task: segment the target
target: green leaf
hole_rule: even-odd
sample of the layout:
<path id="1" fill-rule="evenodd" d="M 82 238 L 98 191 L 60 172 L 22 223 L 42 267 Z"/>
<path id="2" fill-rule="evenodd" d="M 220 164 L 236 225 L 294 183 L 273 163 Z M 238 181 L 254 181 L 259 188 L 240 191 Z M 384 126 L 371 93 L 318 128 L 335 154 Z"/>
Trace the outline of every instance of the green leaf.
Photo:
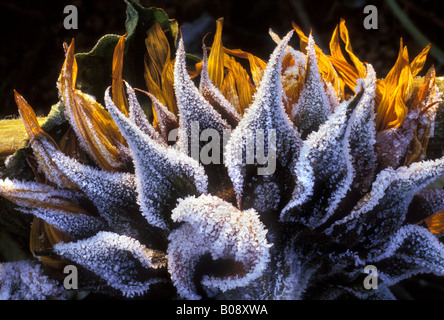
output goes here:
<path id="1" fill-rule="evenodd" d="M 174 20 L 170 20 L 167 15 L 162 9 L 154 8 L 144 8 L 136 0 L 125 0 L 127 6 L 126 15 L 127 15 L 125 24 L 126 28 L 125 49 L 123 67 L 123 78 L 134 87 L 144 89 L 146 88 L 143 71 L 144 69 L 144 57 L 146 53 L 145 41 L 147 30 L 155 24 L 159 22 L 168 39 L 171 48 L 175 48 L 176 41 L 178 30 L 178 23 Z M 97 101 L 103 104 L 104 100 L 104 93 L 107 87 L 111 85 L 112 61 L 114 49 L 119 39 L 119 35 L 106 35 L 101 38 L 93 49 L 87 53 L 79 53 L 75 55 L 78 66 L 77 87 L 83 92 L 91 95 L 95 97 Z M 143 108 L 150 112 L 150 108 Z"/>

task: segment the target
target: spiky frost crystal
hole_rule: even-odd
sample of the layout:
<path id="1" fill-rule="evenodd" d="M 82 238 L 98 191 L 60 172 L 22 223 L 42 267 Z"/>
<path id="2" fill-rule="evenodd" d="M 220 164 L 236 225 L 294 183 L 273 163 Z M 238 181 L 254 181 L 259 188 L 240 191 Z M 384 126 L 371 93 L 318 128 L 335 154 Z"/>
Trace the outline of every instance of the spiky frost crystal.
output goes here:
<path id="1" fill-rule="evenodd" d="M 423 161 L 404 166 L 387 167 L 380 163 L 381 151 L 397 153 L 397 150 L 383 150 L 384 140 L 377 139 L 374 113 L 376 78 L 373 68 L 368 63 L 366 79 L 357 79 L 354 97 L 340 103 L 329 84 L 321 77 L 312 36 L 308 40 L 307 56 L 288 46 L 292 33 L 288 33 L 278 44 L 271 56 L 251 105 L 242 118 L 211 81 L 204 69 L 199 90 L 187 74 L 184 43 L 180 38 L 175 64 L 174 85 L 179 114 L 177 119 L 154 96 L 149 95 L 160 118 L 158 133 L 145 117 L 132 88 L 126 84 L 130 110 L 128 118 L 115 106 L 108 89 L 105 95 L 106 108 L 125 139 L 134 165 L 134 173 L 108 172 L 79 163 L 44 141 L 36 145 L 51 159 L 58 173 L 64 175 L 76 189 L 12 180 L 0 180 L 2 195 L 22 206 L 27 213 L 32 213 L 73 237 L 75 241 L 60 242 L 50 249 L 36 254 L 63 258 L 82 269 L 78 285 L 84 289 L 126 297 L 167 292 L 171 298 L 302 299 L 331 299 L 345 297 L 394 299 L 389 287 L 410 276 L 420 273 L 444 274 L 444 245 L 428 229 L 415 224 L 444 207 L 442 191 L 424 191 L 426 185 L 444 174 L 444 159 Z M 232 132 L 224 149 L 224 163 L 210 164 L 198 157 L 207 145 L 199 137 L 208 128 L 221 135 Z M 289 101 L 280 83 L 295 75 L 305 77 L 300 96 L 288 114 L 282 101 Z M 1 292 L 5 298 L 27 298 L 20 289 L 17 294 L 4 291 L 16 280 L 13 274 L 5 276 L 5 268 L 17 270 L 13 265 L 0 265 Z M 365 265 L 375 265 L 380 275 L 378 290 L 366 290 L 363 285 Z M 285 54 L 292 54 L 297 70 L 287 68 L 283 78 L 281 68 Z M 178 144 L 166 139 L 178 120 L 179 124 Z M 93 212 L 73 215 L 72 209 L 85 207 Z M 22 286 L 33 288 L 32 298 L 43 294 L 27 282 Z M 429 104 L 439 100 L 438 91 L 426 99 Z M 60 215 L 50 208 L 59 205 Z M 300 63 L 305 63 L 305 72 L 300 72 Z M 203 67 L 209 67 L 205 55 Z M 269 172 L 264 167 L 275 164 Z M 30 195 L 39 195 L 34 201 Z"/>

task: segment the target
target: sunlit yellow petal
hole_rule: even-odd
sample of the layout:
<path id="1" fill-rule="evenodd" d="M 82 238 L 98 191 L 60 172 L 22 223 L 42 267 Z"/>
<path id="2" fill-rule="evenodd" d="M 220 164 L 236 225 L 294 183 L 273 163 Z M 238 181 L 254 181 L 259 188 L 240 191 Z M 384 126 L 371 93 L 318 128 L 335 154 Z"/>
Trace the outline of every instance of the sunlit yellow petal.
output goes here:
<path id="1" fill-rule="evenodd" d="M 444 211 L 435 214 L 424 220 L 428 228 L 432 233 L 436 234 L 440 234 L 444 232 Z"/>
<path id="2" fill-rule="evenodd" d="M 236 89 L 236 82 L 232 71 L 229 70 L 226 74 L 220 90 L 221 92 L 232 105 L 236 107 L 242 116 L 243 112 L 240 108 L 239 98 Z"/>
<path id="3" fill-rule="evenodd" d="M 225 55 L 225 66 L 228 70 L 232 72 L 232 76 L 235 82 L 237 95 L 239 99 L 239 108 L 240 114 L 243 114 L 244 110 L 249 106 L 252 100 L 253 94 L 255 93 L 256 89 L 252 83 L 250 77 L 244 68 L 232 57 Z"/>
<path id="4" fill-rule="evenodd" d="M 223 49 L 222 40 L 223 18 L 219 18 L 216 22 L 216 31 L 210 53 L 208 59 L 208 73 L 211 80 L 215 86 L 219 89 L 221 88 L 224 77 L 224 53 Z"/>
<path id="5" fill-rule="evenodd" d="M 265 61 L 254 55 L 250 53 L 243 51 L 239 49 L 230 49 L 223 47 L 225 53 L 239 58 L 248 59 L 250 66 L 250 70 L 255 86 L 258 87 L 260 82 L 262 78 L 262 75 L 267 65 Z"/>
<path id="6" fill-rule="evenodd" d="M 163 69 L 165 65 L 170 59 L 170 48 L 168 40 L 159 23 L 155 23 L 147 32 L 147 37 L 145 41 L 146 46 L 147 50 L 147 67 L 150 74 L 154 82 L 160 85 L 161 83 L 161 76 Z"/>
<path id="7" fill-rule="evenodd" d="M 45 143 L 49 143 L 58 148 L 56 143 L 49 134 L 46 133 L 40 126 L 34 111 L 24 98 L 14 90 L 14 95 L 16 103 L 30 141 L 31 146 L 33 150 L 39 166 L 41 170 L 45 175 L 46 179 L 53 183 L 62 187 L 71 188 L 76 188 L 76 185 L 71 182 L 63 173 L 61 173 L 48 154 L 45 147 Z"/>
<path id="8" fill-rule="evenodd" d="M 431 45 L 432 44 L 428 44 L 421 52 L 412 62 L 410 65 L 410 67 L 412 74 L 413 77 L 417 75 L 422 69 L 425 63 L 427 55 L 430 49 Z"/>
<path id="9" fill-rule="evenodd" d="M 354 92 L 355 88 L 357 84 L 356 80 L 359 78 L 365 78 L 366 72 L 364 65 L 355 57 L 351 50 L 351 47 L 348 36 L 348 32 L 345 26 L 345 21 L 341 19 L 341 24 L 335 28 L 330 43 L 330 48 L 331 56 L 328 56 L 329 59 L 342 78 L 345 84 Z M 339 30 L 341 30 L 341 37 L 346 44 L 346 49 L 355 65 L 354 67 L 348 62 L 343 54 L 340 46 L 339 35 Z"/>
<path id="10" fill-rule="evenodd" d="M 358 74 L 359 78 L 365 78 L 366 74 L 366 69 L 363 63 L 356 56 L 353 52 L 351 46 L 351 44 L 349 38 L 348 31 L 345 25 L 345 20 L 341 19 L 340 24 L 340 34 L 341 38 L 345 43 L 345 49 L 353 62 Z"/>
<path id="11" fill-rule="evenodd" d="M 178 113 L 177 109 L 177 105 L 174 90 L 174 68 L 175 60 L 170 60 L 166 62 L 164 68 L 162 72 L 162 89 L 166 102 L 165 104 L 174 115 Z"/>
<path id="12" fill-rule="evenodd" d="M 96 101 L 90 96 L 83 93 L 75 88 L 75 81 L 77 73 L 77 68 L 74 56 L 74 42 L 73 40 L 66 52 L 66 58 L 61 71 L 58 81 L 58 86 L 62 102 L 65 104 L 65 113 L 79 140 L 82 146 L 99 166 L 109 171 L 115 171 L 123 169 L 124 164 L 116 146 L 122 143 L 123 138 L 108 112 Z"/>
<path id="13" fill-rule="evenodd" d="M 54 227 L 50 225 L 40 218 L 34 217 L 31 227 L 30 236 L 30 250 L 32 254 L 46 250 L 50 249 L 56 244 L 60 242 L 70 242 L 75 240 L 67 234 Z M 37 258 L 45 264 L 52 268 L 59 269 L 63 269 L 69 262 L 66 260 L 48 256 L 40 256 L 40 254 Z"/>
<path id="14" fill-rule="evenodd" d="M 126 97 L 122 76 L 123 66 L 123 60 L 125 44 L 125 35 L 120 37 L 120 38 L 115 48 L 113 56 L 112 65 L 112 98 L 115 104 L 119 109 L 122 112 L 128 117 L 128 103 Z"/>
<path id="15" fill-rule="evenodd" d="M 378 131 L 384 130 L 400 126 L 406 115 L 408 110 L 406 106 L 406 102 L 410 97 L 413 80 L 412 74 L 410 70 L 407 48 L 403 46 L 401 38 L 400 45 L 400 49 L 397 60 L 394 66 L 390 71 L 385 79 L 381 81 L 377 81 L 376 102 L 377 102 L 376 111 L 376 127 Z M 383 88 L 378 88 L 382 83 L 384 83 Z"/>

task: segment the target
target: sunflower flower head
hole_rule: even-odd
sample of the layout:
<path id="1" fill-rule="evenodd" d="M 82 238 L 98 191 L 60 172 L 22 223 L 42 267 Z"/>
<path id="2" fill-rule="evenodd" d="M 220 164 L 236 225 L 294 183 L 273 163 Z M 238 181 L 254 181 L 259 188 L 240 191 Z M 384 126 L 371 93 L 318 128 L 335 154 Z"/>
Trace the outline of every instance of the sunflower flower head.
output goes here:
<path id="1" fill-rule="evenodd" d="M 360 60 L 353 52 L 344 19 L 335 29 L 330 44 L 330 54 L 325 54 L 310 33 L 307 37 L 296 24 L 283 38 L 269 30 L 276 45 L 267 62 L 243 50 L 225 48 L 222 42 L 223 19 L 218 19 L 212 45 L 208 48 L 203 40 L 202 58 L 191 73 L 183 38 L 179 37 L 176 49 L 169 40 L 168 30 L 159 23 L 153 23 L 144 31 L 146 52 L 142 58 L 146 88 L 134 89 L 125 78 L 125 58 L 132 47 L 125 47 L 130 35 L 116 39 L 109 87 L 104 92 L 104 107 L 95 99 L 76 88 L 77 68 L 73 42 L 66 49 L 66 56 L 57 85 L 64 108 L 65 130 L 61 140 L 55 139 L 40 126 L 33 110 L 19 94 L 15 96 L 37 165 L 32 180 L 0 178 L 0 195 L 16 205 L 19 212 L 34 216 L 30 247 L 35 257 L 55 270 L 69 263 L 79 268 L 80 290 L 123 298 L 164 297 L 179 299 L 334 299 L 339 298 L 394 299 L 391 288 L 403 279 L 422 273 L 444 276 L 444 246 L 440 238 L 444 229 L 444 190 L 430 188 L 431 183 L 444 176 L 444 158 L 428 159 L 426 153 L 441 96 L 433 67 L 429 70 L 418 88 L 414 88 L 413 79 L 423 68 L 429 45 L 411 62 L 402 43 L 396 64 L 385 78 L 379 80 L 371 64 Z M 46 294 L 38 290 L 31 291 L 34 298 L 63 298 L 61 283 L 43 277 L 41 268 L 20 264 L 0 264 L 0 283 L 16 283 L 13 287 L 2 288 L 10 298 L 21 296 L 23 288 L 36 286 L 30 280 L 39 279 L 49 289 Z M 378 290 L 368 290 L 363 286 L 364 268 L 368 265 L 377 266 L 380 277 Z M 36 275 L 20 280 L 1 271 L 15 269 Z M 291 45 L 296 33 L 300 39 L 300 50 Z M 238 59 L 248 60 L 249 68 L 245 69 Z M 151 101 L 147 108 L 141 98 Z"/>

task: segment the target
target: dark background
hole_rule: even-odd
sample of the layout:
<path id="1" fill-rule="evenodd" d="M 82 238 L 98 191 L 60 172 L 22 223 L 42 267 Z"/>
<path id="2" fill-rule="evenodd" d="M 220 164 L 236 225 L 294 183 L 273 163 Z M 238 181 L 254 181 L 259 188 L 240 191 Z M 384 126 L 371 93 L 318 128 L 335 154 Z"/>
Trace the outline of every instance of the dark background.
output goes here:
<path id="1" fill-rule="evenodd" d="M 183 30 L 185 39 L 189 44 L 186 51 L 192 52 L 197 49 L 204 34 L 215 29 L 215 18 L 224 17 L 223 41 L 226 47 L 243 49 L 267 60 L 275 45 L 267 33 L 270 27 L 281 36 L 291 29 L 291 22 L 295 21 L 306 33 L 312 28 L 316 43 L 327 52 L 331 35 L 340 18 L 346 19 L 354 52 L 364 61 L 372 63 L 379 78 L 383 78 L 394 64 L 399 48 L 400 36 L 408 47 L 411 60 L 425 47 L 419 44 L 399 21 L 385 1 L 346 0 L 332 1 L 285 0 L 281 1 L 257 0 L 152 0 L 140 0 L 145 7 L 154 6 L 162 8 L 181 25 L 188 24 Z M 64 57 L 62 43 L 76 38 L 76 52 L 88 52 L 102 35 L 110 33 L 125 34 L 125 4 L 123 0 L 104 1 L 68 0 L 55 1 L 41 0 L 24 0 L 20 1 L 0 0 L 0 119 L 9 116 L 17 116 L 12 90 L 15 89 L 24 96 L 39 115 L 46 115 L 51 105 L 57 102 L 57 90 L 55 86 Z M 444 49 L 444 15 L 440 6 L 441 0 L 397 0 L 398 4 L 416 26 L 435 46 Z M 378 30 L 366 30 L 363 26 L 363 8 L 368 4 L 376 5 L 378 12 Z M 63 28 L 64 7 L 71 4 L 78 8 L 79 30 L 67 30 Z M 444 74 L 443 60 L 429 55 L 425 68 L 435 65 L 439 75 Z M 299 49 L 298 38 L 295 34 L 290 44 Z"/>

